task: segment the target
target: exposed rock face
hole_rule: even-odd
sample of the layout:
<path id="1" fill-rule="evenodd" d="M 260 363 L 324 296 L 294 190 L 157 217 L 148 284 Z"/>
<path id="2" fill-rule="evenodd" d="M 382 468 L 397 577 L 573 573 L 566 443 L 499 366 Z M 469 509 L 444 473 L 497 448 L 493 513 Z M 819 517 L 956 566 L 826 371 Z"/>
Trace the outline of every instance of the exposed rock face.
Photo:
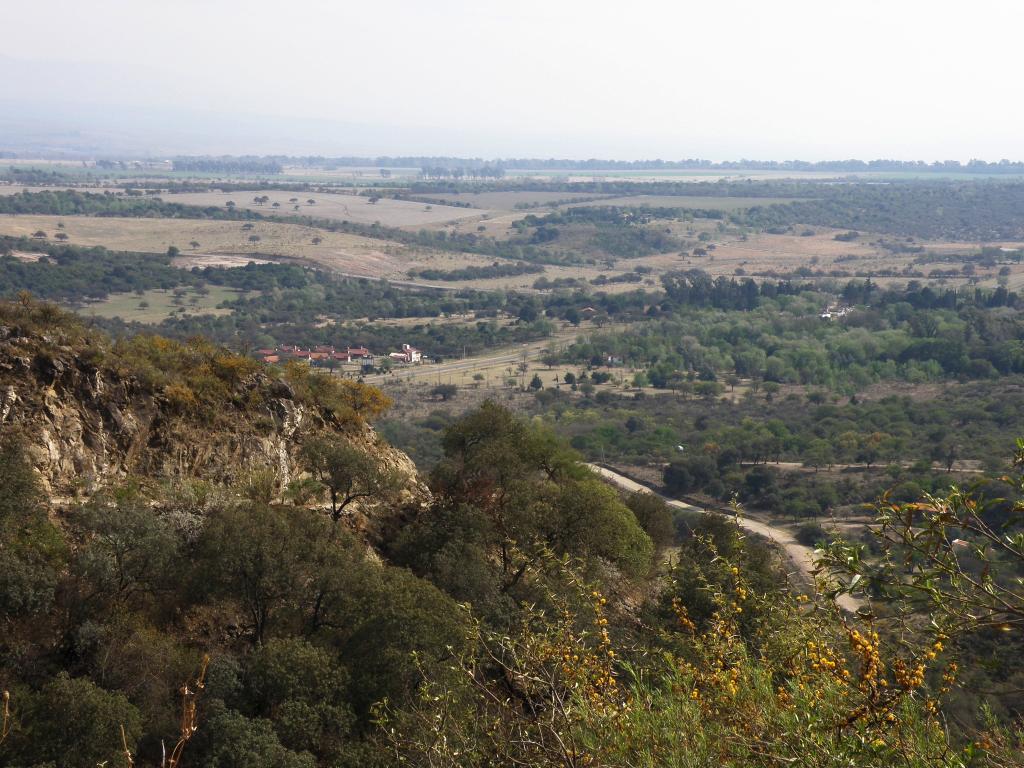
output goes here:
<path id="1" fill-rule="evenodd" d="M 56 346 L 6 330 L 0 336 L 0 432 L 17 431 L 27 443 L 34 464 L 53 498 L 88 495 L 100 487 L 134 476 L 160 481 L 188 477 L 228 484 L 256 470 L 275 470 L 281 487 L 303 473 L 297 457 L 303 440 L 314 434 L 342 431 L 329 417 L 295 400 L 288 385 L 257 372 L 239 384 L 237 401 L 245 401 L 245 407 L 228 401 L 213 425 L 175 406 L 160 389 L 92 364 L 87 357 L 68 347 Z M 370 453 L 384 469 L 396 469 L 409 478 L 398 499 L 388 499 L 389 506 L 420 506 L 430 498 L 410 458 L 389 445 L 368 426 L 344 429 L 344 436 Z M 353 527 L 366 528 L 374 506 L 354 504 Z"/>

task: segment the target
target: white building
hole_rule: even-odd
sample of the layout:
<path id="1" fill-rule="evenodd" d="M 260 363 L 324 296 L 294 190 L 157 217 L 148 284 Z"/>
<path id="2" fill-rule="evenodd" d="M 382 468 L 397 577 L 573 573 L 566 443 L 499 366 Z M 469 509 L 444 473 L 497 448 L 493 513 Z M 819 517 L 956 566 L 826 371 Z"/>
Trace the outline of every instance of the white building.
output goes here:
<path id="1" fill-rule="evenodd" d="M 417 363 L 421 362 L 423 356 L 421 351 L 407 344 L 403 344 L 401 352 L 393 352 L 388 355 L 390 359 L 397 362 L 413 363 Z"/>

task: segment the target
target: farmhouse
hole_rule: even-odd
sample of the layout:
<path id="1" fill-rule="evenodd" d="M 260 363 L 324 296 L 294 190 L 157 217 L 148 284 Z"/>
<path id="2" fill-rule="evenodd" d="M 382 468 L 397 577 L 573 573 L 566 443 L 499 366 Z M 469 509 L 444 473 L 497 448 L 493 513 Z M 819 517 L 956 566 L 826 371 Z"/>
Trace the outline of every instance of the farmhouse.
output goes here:
<path id="1" fill-rule="evenodd" d="M 408 344 L 403 344 L 401 352 L 391 352 L 388 357 L 395 362 L 418 363 L 422 361 L 422 352 Z"/>

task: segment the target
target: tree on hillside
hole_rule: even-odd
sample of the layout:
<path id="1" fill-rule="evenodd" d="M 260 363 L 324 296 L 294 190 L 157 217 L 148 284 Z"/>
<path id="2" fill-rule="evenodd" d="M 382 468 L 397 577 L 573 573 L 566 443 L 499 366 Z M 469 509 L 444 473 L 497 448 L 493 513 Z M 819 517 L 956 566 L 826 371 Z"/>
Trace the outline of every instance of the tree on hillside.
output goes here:
<path id="1" fill-rule="evenodd" d="M 675 525 L 672 514 L 667 504 L 660 498 L 652 493 L 644 491 L 638 491 L 631 494 L 626 500 L 626 504 L 634 514 L 638 522 L 643 529 L 651 538 L 656 550 L 660 551 L 672 545 L 675 540 Z"/>
<path id="2" fill-rule="evenodd" d="M 582 557 L 591 556 L 603 557 L 629 573 L 644 573 L 650 566 L 652 544 L 615 493 L 578 462 L 578 456 L 551 432 L 521 422 L 509 411 L 489 400 L 446 429 L 442 442 L 446 457 L 435 468 L 431 481 L 437 500 L 434 508 L 404 538 L 402 559 L 428 572 L 443 567 L 437 559 L 424 557 L 424 546 L 432 552 L 443 550 L 487 574 L 478 577 L 490 585 L 491 595 L 512 594 L 548 551 Z M 469 589 L 462 574 L 453 573 L 446 564 L 443 580 L 457 582 L 464 598 L 488 591 L 479 585 Z"/>
<path id="3" fill-rule="evenodd" d="M 360 499 L 386 496 L 396 491 L 400 485 L 402 477 L 396 470 L 381 466 L 365 449 L 360 449 L 343 439 L 317 438 L 307 443 L 301 451 L 307 468 L 328 492 L 331 505 L 331 518 L 337 522 L 351 503 Z"/>

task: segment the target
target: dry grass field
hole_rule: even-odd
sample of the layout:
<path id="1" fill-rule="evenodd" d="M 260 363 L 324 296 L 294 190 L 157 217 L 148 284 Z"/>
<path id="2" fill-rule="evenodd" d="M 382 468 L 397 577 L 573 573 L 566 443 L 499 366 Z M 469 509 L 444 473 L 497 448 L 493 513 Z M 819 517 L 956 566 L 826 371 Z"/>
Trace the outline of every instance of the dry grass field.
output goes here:
<path id="1" fill-rule="evenodd" d="M 656 275 L 671 270 L 701 269 L 715 276 L 750 276 L 756 279 L 792 273 L 801 268 L 827 273 L 837 270 L 845 271 L 850 277 L 871 275 L 873 280 L 881 284 L 904 283 L 911 278 L 878 276 L 887 271 L 900 271 L 909 266 L 925 275 L 920 281 L 954 287 L 965 285 L 969 277 L 937 278 L 926 277 L 933 270 L 957 270 L 962 265 L 955 261 L 927 264 L 913 264 L 917 254 L 895 254 L 879 246 L 877 236 L 865 233 L 855 241 L 847 242 L 834 240 L 839 231 L 817 227 L 811 236 L 758 233 L 743 238 L 717 232 L 713 223 L 699 221 L 692 224 L 673 223 L 672 229 L 679 237 L 690 237 L 702 231 L 709 232 L 714 249 L 705 256 L 682 255 L 678 253 L 660 254 L 617 263 L 616 268 L 627 269 L 640 265 L 651 267 Z M 927 251 L 955 254 L 975 251 L 981 247 L 980 243 L 921 242 Z M 978 264 L 975 274 L 981 286 L 995 287 L 1001 266 L 986 269 Z M 1009 288 L 1024 286 L 1024 264 L 1010 265 Z M 1015 243 L 1004 243 L 1005 247 L 1016 247 Z"/>
<path id="2" fill-rule="evenodd" d="M 163 253 L 172 245 L 180 248 L 180 266 L 243 265 L 251 260 L 273 260 L 274 256 L 307 260 L 340 272 L 375 277 L 401 277 L 408 268 L 404 256 L 407 249 L 401 244 L 296 225 L 251 221 L 252 229 L 243 229 L 243 222 L 178 219 L 159 219 L 100 217 L 29 216 L 0 216 L 0 234 L 26 236 L 40 230 L 47 233 L 51 239 L 59 231 L 67 233 L 69 243 L 88 246 L 99 245 L 115 250 Z M 314 237 L 322 238 L 319 244 L 312 243 Z M 200 243 L 196 249 L 190 246 L 192 241 Z M 261 238 L 256 242 L 249 241 L 252 236 Z M 64 230 L 58 229 L 58 223 L 64 223 Z"/>
<path id="3" fill-rule="evenodd" d="M 804 268 L 825 273 L 841 270 L 851 277 L 870 276 L 882 284 L 905 282 L 909 278 L 879 276 L 886 271 L 899 272 L 914 261 L 916 254 L 894 254 L 878 245 L 879 237 L 866 233 L 852 242 L 836 241 L 837 230 L 814 227 L 810 236 L 757 233 L 744 238 L 720 229 L 717 221 L 665 222 L 674 235 L 691 242 L 703 232 L 714 247 L 705 257 L 674 252 L 635 259 L 610 260 L 598 266 L 572 267 L 546 266 L 544 273 L 470 281 L 428 281 L 410 274 L 424 268 L 454 270 L 469 266 L 485 266 L 497 261 L 494 257 L 413 247 L 392 242 L 292 224 L 260 222 L 25 215 L 0 215 L 0 235 L 28 236 L 41 229 L 51 238 L 62 231 L 73 245 L 102 245 L 113 250 L 165 253 L 171 245 L 182 251 L 175 264 L 184 268 L 200 266 L 242 266 L 250 261 L 299 260 L 347 275 L 429 284 L 448 289 L 530 290 L 537 279 L 575 278 L 588 282 L 603 274 L 611 278 L 645 265 L 654 271 L 640 283 L 612 283 L 595 289 L 612 293 L 656 286 L 661 272 L 680 269 L 702 269 L 716 276 L 749 276 L 759 279 L 787 275 Z M 302 204 L 302 212 L 321 215 L 330 207 L 349 203 L 382 211 L 399 211 L 396 220 L 409 220 L 401 210 L 432 215 L 440 209 L 469 217 L 436 224 L 453 232 L 483 232 L 494 237 L 508 236 L 511 223 L 527 212 L 433 206 L 428 213 L 425 204 L 381 199 L 374 207 L 364 197 L 314 193 L 315 205 Z M 964 286 L 970 277 L 927 278 L 932 270 L 959 270 L 960 263 L 953 261 L 912 265 L 928 281 L 939 285 Z M 921 242 L 928 252 L 955 254 L 979 249 L 979 243 Z M 208 204 L 211 198 L 225 202 L 230 196 L 218 193 L 165 196 L 174 201 Z M 987 268 L 977 265 L 974 277 L 984 287 L 997 285 L 1001 266 Z M 1024 289 L 1024 265 L 1014 264 L 1002 279 L 1013 290 Z M 742 198 L 696 198 L 639 196 L 617 200 L 688 200 L 702 203 L 749 200 Z M 587 241 L 588 231 L 564 231 L 567 243 Z M 504 206 L 518 193 L 480 193 L 505 196 Z M 489 205 L 501 202 L 498 198 L 488 198 Z M 1010 248 L 1018 243 L 999 243 Z"/>
<path id="4" fill-rule="evenodd" d="M 0 235 L 28 236 L 41 229 L 52 239 L 57 232 L 68 234 L 68 243 L 87 246 L 102 245 L 112 250 L 165 253 L 172 244 L 182 251 L 173 263 L 184 268 L 211 266 L 243 266 L 251 261 L 300 260 L 346 275 L 409 281 L 409 271 L 426 268 L 452 270 L 470 266 L 487 266 L 495 259 L 476 255 L 411 248 L 397 243 L 296 225 L 265 222 L 250 222 L 252 229 L 242 229 L 244 222 L 177 219 L 158 219 L 103 217 L 10 216 L 0 215 Z M 487 280 L 448 282 L 415 281 L 450 289 L 469 287 L 481 289 L 530 289 L 538 274 Z M 594 278 L 601 272 L 593 268 L 548 267 L 544 275 L 549 278 L 570 277 Z M 252 235 L 261 238 L 258 242 L 249 242 Z M 313 237 L 321 238 L 320 244 L 312 244 Z M 192 241 L 200 243 L 196 249 L 189 246 Z"/>
<path id="5" fill-rule="evenodd" d="M 208 285 L 208 293 L 202 294 L 191 290 L 183 293 L 179 299 L 172 291 L 157 289 L 146 291 L 140 294 L 134 293 L 112 294 L 102 301 L 91 303 L 78 310 L 83 314 L 107 318 L 119 317 L 127 322 L 158 323 L 175 314 L 182 316 L 209 315 L 222 315 L 229 314 L 230 310 L 216 306 L 224 301 L 238 298 L 244 294 L 234 289 Z"/>
<path id="6" fill-rule="evenodd" d="M 267 215 L 299 215 L 366 224 L 378 222 L 382 225 L 414 229 L 462 219 L 476 219 L 490 211 L 382 198 L 372 204 L 369 197 L 348 194 L 299 192 L 291 191 L 269 190 L 257 193 L 250 191 L 225 193 L 219 192 L 183 193 L 165 194 L 161 196 L 164 201 L 188 205 L 225 207 L 227 201 L 234 201 L 237 208 L 252 210 Z M 253 198 L 258 195 L 270 198 L 266 204 L 256 204 Z M 280 204 L 278 208 L 272 207 L 275 202 Z M 315 204 L 307 203 L 311 198 Z"/>
<path id="7" fill-rule="evenodd" d="M 49 191 L 64 191 L 72 188 L 78 191 L 100 194 L 108 191 L 116 193 L 124 190 L 111 187 L 103 186 L 77 186 L 72 187 L 68 186 L 28 186 L 13 184 L 8 184 L 0 183 L 0 196 L 7 196 L 26 192 L 35 193 Z"/>
<path id="8" fill-rule="evenodd" d="M 322 168 L 293 165 L 285 165 L 281 176 L 292 177 L 322 179 L 326 182 L 337 180 L 358 183 L 376 182 L 383 179 L 380 173 L 381 168 L 370 166 L 354 167 Z M 390 179 L 417 179 L 420 175 L 422 169 L 418 168 L 389 168 Z"/>
<path id="9" fill-rule="evenodd" d="M 574 207 L 589 205 L 599 205 L 629 207 L 687 208 L 699 209 L 733 211 L 757 206 L 789 203 L 797 200 L 797 198 L 734 197 L 654 195 L 635 195 L 619 197 L 609 197 L 593 203 L 572 203 L 564 207 Z"/>
<path id="10" fill-rule="evenodd" d="M 442 192 L 425 194 L 422 196 L 453 202 L 468 203 L 476 208 L 489 209 L 493 211 L 522 211 L 522 216 L 532 211 L 515 208 L 518 205 L 543 207 L 553 204 L 563 203 L 567 201 L 578 201 L 583 202 L 595 198 L 606 199 L 610 195 L 597 195 L 589 193 L 577 193 L 553 191 L 489 191 L 487 192 L 470 192 L 452 193 Z M 604 204 L 598 200 L 592 204 Z"/>

